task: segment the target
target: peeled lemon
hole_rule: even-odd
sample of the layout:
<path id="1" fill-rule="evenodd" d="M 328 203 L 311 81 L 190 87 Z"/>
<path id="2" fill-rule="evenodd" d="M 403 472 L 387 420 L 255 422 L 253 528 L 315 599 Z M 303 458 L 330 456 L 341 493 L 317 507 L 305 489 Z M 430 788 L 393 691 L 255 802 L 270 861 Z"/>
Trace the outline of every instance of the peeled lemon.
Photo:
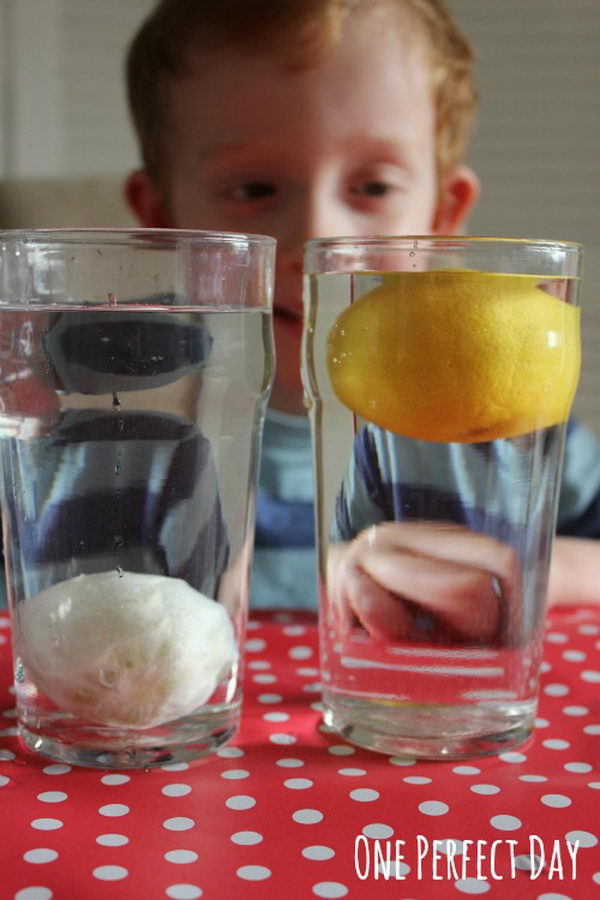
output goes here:
<path id="1" fill-rule="evenodd" d="M 342 403 L 359 416 L 387 430 L 416 439 L 435 442 L 476 442 L 516 436 L 564 421 L 568 416 L 578 379 L 580 365 L 579 310 L 543 289 L 540 277 L 461 270 L 442 270 L 429 272 L 381 273 L 382 283 L 343 311 L 329 332 L 327 346 L 328 371 L 334 392 Z"/>
<path id="2" fill-rule="evenodd" d="M 154 575 L 112 571 L 76 577 L 56 584 L 23 602 L 19 617 L 20 644 L 24 663 L 41 691 L 62 710 L 82 718 L 107 725 L 145 729 L 185 716 L 207 701 L 221 679 L 236 662 L 236 647 L 232 625 L 224 607 L 195 590 L 181 579 Z"/>

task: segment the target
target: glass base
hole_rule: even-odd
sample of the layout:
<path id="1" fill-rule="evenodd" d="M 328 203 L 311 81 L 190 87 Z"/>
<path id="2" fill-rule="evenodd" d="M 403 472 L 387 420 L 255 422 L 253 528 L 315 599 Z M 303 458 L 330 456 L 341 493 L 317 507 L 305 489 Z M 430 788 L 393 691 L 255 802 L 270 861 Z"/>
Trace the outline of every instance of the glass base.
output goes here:
<path id="1" fill-rule="evenodd" d="M 187 725 L 177 736 L 172 735 L 162 741 L 155 735 L 153 739 L 143 733 L 119 732 L 108 737 L 105 730 L 94 737 L 89 726 L 80 740 L 75 739 L 72 730 L 66 739 L 57 734 L 38 733 L 19 722 L 19 733 L 25 745 L 36 753 L 62 763 L 102 769 L 148 769 L 153 767 L 195 760 L 209 755 L 225 745 L 237 732 L 239 726 L 240 708 L 236 705 L 218 709 Z"/>
<path id="2" fill-rule="evenodd" d="M 432 760 L 456 760 L 481 757 L 507 751 L 523 743 L 532 733 L 537 705 L 535 701 L 472 705 L 391 703 L 352 697 L 339 697 L 324 697 L 324 721 L 348 742 L 367 749 L 395 756 L 404 756 Z"/>

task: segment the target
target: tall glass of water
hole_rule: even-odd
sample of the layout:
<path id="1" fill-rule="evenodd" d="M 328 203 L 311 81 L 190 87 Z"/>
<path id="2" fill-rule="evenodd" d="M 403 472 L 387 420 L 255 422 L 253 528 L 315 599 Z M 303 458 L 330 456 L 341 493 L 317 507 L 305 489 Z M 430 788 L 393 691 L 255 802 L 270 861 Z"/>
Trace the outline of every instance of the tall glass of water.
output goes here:
<path id="1" fill-rule="evenodd" d="M 580 359 L 578 295 L 582 248 L 570 243 L 464 238 L 381 238 L 317 240 L 307 244 L 303 376 L 312 425 L 316 485 L 323 696 L 326 722 L 352 743 L 384 752 L 431 758 L 455 758 L 492 753 L 521 743 L 531 732 L 536 710 L 544 614 L 566 426 L 578 378 Z"/>
<path id="2" fill-rule="evenodd" d="M 242 653 L 253 542 L 255 495 L 263 419 L 274 366 L 271 322 L 274 240 L 260 236 L 164 230 L 112 231 L 0 232 L 0 446 L 4 545 L 9 606 L 11 612 L 18 725 L 26 746 L 57 760 L 106 768 L 142 767 L 194 758 L 213 752 L 236 732 L 240 713 Z"/>

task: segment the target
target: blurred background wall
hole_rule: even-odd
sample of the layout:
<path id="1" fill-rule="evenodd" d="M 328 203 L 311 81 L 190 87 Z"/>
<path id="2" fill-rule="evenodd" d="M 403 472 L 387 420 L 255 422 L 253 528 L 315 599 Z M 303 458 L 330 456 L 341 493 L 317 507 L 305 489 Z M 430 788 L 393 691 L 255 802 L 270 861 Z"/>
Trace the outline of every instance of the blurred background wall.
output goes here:
<path id="1" fill-rule="evenodd" d="M 469 159 L 483 181 L 483 195 L 469 227 L 472 234 L 582 241 L 587 246 L 583 304 L 584 373 L 576 402 L 577 413 L 600 429 L 600 169 L 600 0 L 447 0 L 476 48 L 481 109 Z M 122 60 L 130 35 L 153 4 L 154 0 L 0 0 L 0 226 L 126 224 L 131 221 L 120 196 L 120 177 L 138 162 L 123 97 Z"/>

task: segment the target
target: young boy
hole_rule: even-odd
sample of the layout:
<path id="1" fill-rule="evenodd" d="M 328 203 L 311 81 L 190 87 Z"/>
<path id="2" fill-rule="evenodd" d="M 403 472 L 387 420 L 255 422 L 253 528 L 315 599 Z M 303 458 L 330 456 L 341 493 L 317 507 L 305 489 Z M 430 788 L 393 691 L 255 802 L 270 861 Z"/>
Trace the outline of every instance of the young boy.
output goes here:
<path id="1" fill-rule="evenodd" d="M 477 176 L 462 163 L 475 106 L 470 48 L 438 0 L 170 0 L 162 0 L 131 43 L 127 69 L 130 105 L 141 148 L 144 167 L 130 175 L 125 188 L 129 204 L 144 227 L 177 227 L 265 233 L 277 237 L 278 249 L 274 313 L 277 371 L 264 437 L 252 593 L 253 606 L 315 607 L 314 544 L 309 432 L 302 399 L 299 356 L 302 325 L 301 280 L 304 243 L 308 238 L 344 235 L 457 233 L 479 195 Z M 570 427 L 558 530 L 573 536 L 556 542 L 551 593 L 553 602 L 596 600 L 600 573 L 600 545 L 589 538 L 600 538 L 600 444 L 580 426 Z"/>

